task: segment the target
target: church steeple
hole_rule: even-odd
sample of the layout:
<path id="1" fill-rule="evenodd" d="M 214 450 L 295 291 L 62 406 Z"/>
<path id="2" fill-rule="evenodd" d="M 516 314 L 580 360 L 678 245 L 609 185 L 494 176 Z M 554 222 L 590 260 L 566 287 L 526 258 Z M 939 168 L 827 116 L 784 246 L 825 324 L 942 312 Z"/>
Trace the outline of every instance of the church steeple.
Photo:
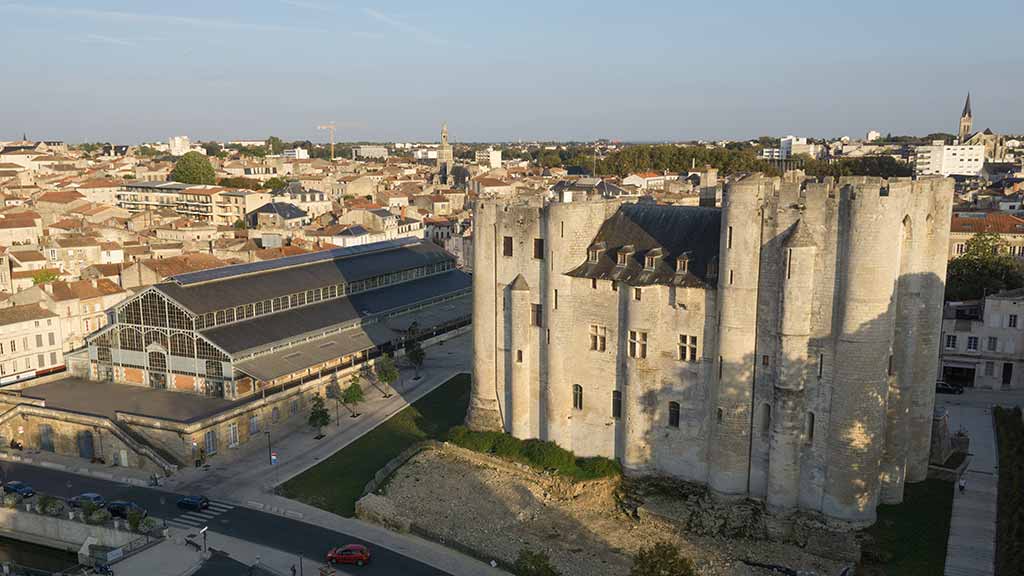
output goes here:
<path id="1" fill-rule="evenodd" d="M 959 143 L 963 144 L 969 138 L 972 128 L 972 123 L 973 119 L 971 107 L 970 93 L 968 93 L 960 119 L 959 126 L 959 131 L 958 135 L 959 139 Z"/>

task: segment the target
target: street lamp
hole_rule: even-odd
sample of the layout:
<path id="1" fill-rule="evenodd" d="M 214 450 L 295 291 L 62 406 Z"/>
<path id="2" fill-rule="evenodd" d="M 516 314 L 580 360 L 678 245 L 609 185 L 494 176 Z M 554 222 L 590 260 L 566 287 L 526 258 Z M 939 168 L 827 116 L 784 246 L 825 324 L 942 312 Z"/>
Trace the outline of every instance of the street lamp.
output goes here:
<path id="1" fill-rule="evenodd" d="M 268 456 L 268 460 L 269 464 L 273 465 L 273 460 L 271 442 L 271 433 L 269 429 L 265 431 L 265 433 L 267 440 Z"/>

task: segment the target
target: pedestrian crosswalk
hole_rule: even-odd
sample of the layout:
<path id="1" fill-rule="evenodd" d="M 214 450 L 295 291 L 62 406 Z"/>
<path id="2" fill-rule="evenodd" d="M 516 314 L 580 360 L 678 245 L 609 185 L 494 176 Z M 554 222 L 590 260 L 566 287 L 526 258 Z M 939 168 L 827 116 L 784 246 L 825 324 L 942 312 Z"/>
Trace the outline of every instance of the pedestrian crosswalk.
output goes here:
<path id="1" fill-rule="evenodd" d="M 172 519 L 167 520 L 167 525 L 173 527 L 186 530 L 200 529 L 205 526 L 208 526 L 215 518 L 228 511 L 234 508 L 234 506 L 226 503 L 215 501 L 210 501 L 209 507 L 201 511 L 188 511 Z"/>

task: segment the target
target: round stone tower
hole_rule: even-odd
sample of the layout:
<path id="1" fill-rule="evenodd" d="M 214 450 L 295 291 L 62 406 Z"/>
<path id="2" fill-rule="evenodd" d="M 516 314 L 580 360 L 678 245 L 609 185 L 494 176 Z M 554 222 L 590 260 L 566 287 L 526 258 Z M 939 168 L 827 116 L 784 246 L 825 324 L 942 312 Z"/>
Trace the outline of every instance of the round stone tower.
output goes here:
<path id="1" fill-rule="evenodd" d="M 712 403 L 709 468 L 709 486 L 717 495 L 738 496 L 747 494 L 750 450 L 751 400 L 754 373 L 757 324 L 757 295 L 761 241 L 762 201 L 766 193 L 773 189 L 773 180 L 756 174 L 731 183 L 724 190 L 723 201 L 718 279 L 719 305 L 718 356 L 711 381 L 716 384 L 716 394 Z"/>
<path id="2" fill-rule="evenodd" d="M 504 380 L 498 378 L 496 359 L 497 351 L 497 323 L 499 290 L 496 271 L 497 259 L 497 203 L 481 200 L 474 212 L 473 308 L 474 312 L 473 329 L 474 352 L 473 357 L 472 392 L 466 422 L 470 428 L 478 430 L 501 430 L 503 426 L 498 403 L 497 383 Z"/>
<path id="3" fill-rule="evenodd" d="M 805 410 L 804 396 L 806 383 L 813 368 L 808 355 L 814 287 L 817 246 L 808 226 L 799 219 L 782 245 L 784 269 L 780 271 L 782 275 L 781 310 L 778 330 L 779 348 L 777 364 L 779 368 L 778 377 L 774 384 L 767 498 L 768 508 L 774 512 L 789 512 L 796 508 L 799 494 L 800 474 L 800 456 Z"/>

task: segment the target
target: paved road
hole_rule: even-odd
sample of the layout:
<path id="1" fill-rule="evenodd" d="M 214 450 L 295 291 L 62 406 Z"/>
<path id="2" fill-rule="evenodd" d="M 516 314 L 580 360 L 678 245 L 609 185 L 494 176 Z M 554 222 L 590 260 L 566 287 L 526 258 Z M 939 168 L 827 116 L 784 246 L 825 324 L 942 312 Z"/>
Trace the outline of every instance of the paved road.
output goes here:
<path id="1" fill-rule="evenodd" d="M 311 558 L 322 558 L 331 547 L 349 543 L 360 543 L 371 547 L 374 557 L 372 564 L 360 570 L 360 574 L 400 574 L 414 576 L 440 576 L 448 573 L 408 557 L 341 532 L 329 530 L 295 520 L 215 501 L 216 505 L 206 516 L 211 530 L 267 547 Z M 131 500 L 146 508 L 152 516 L 170 520 L 180 526 L 194 525 L 200 529 L 198 517 L 184 513 L 175 506 L 179 495 L 165 491 L 128 485 L 25 464 L 5 462 L 0 465 L 9 480 L 20 480 L 30 483 L 37 491 L 61 497 L 84 492 L 97 492 L 108 500 L 121 499 Z M 207 545 L 216 549 L 216 541 L 209 541 Z M 69 481 L 73 487 L 69 490 L 66 485 Z"/>

